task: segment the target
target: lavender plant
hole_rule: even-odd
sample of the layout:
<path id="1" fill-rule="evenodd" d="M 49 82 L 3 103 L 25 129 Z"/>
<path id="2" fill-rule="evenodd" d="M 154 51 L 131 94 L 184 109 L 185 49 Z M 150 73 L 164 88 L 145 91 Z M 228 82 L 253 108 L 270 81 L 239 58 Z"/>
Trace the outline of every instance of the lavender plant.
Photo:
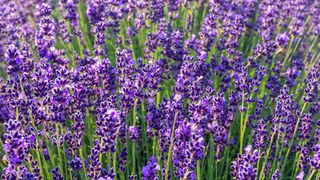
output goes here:
<path id="1" fill-rule="evenodd" d="M 320 179 L 320 39 L 320 0 L 302 0 L 130 0 L 0 0 L 0 158 L 1 179 L 8 180 L 61 179 L 122 179 L 164 180 L 175 179 L 209 179 L 261 180 L 306 179 Z"/>

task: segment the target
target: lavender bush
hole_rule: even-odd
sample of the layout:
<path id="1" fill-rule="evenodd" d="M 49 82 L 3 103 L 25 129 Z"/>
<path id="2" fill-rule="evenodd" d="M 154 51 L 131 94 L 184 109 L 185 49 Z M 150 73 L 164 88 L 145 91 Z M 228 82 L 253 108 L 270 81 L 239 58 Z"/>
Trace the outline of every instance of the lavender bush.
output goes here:
<path id="1" fill-rule="evenodd" d="M 0 0 L 0 115 L 1 179 L 7 180 L 66 179 L 91 179 L 98 180 L 121 179 L 141 179 L 146 180 L 165 179 L 199 180 L 226 179 L 245 180 L 320 179 L 320 95 L 319 91 L 320 73 L 320 1 L 314 0 L 99 0 Z"/>

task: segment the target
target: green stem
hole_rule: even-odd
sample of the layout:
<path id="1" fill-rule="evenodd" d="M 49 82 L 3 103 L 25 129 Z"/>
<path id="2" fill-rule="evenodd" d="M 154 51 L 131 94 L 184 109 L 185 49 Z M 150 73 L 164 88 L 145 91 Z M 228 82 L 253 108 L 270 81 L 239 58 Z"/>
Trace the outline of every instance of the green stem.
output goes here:
<path id="1" fill-rule="evenodd" d="M 312 170 L 312 171 L 307 180 L 311 180 L 316 171 L 317 170 Z"/>
<path id="2" fill-rule="evenodd" d="M 283 144 L 285 143 L 281 143 L 280 149 L 279 153 L 282 158 L 283 147 Z M 276 169 L 279 169 L 280 163 L 280 161 L 277 161 Z M 283 142 L 284 140 L 284 136 L 282 136 L 280 142 Z M 286 132 L 286 131 L 285 130 L 285 132 Z"/>
<path id="3" fill-rule="evenodd" d="M 201 180 L 201 169 L 200 165 L 201 161 L 199 159 L 197 162 L 197 180 Z"/>
<path id="4" fill-rule="evenodd" d="M 132 170 L 132 174 L 135 174 L 136 166 L 136 145 L 134 140 L 132 143 L 132 161 L 133 165 Z M 136 112 L 137 104 L 137 100 L 135 100 L 133 110 L 133 116 L 132 114 L 133 121 L 133 125 L 135 128 L 136 124 Z"/>
<path id="5" fill-rule="evenodd" d="M 215 164 L 215 179 L 218 179 L 218 161 L 216 159 Z"/>
<path id="6" fill-rule="evenodd" d="M 276 131 L 275 130 L 272 134 L 269 147 L 268 148 L 265 158 L 265 160 L 262 166 L 260 173 L 259 179 L 261 179 L 264 173 L 265 166 L 268 159 L 268 157 L 270 153 L 271 148 L 275 134 Z"/>
<path id="7" fill-rule="evenodd" d="M 292 50 L 291 49 L 292 44 L 294 39 L 294 35 L 291 35 L 289 43 L 287 47 L 288 47 L 287 50 L 286 55 L 283 61 L 283 67 L 281 71 L 282 73 L 284 69 L 287 62 L 287 60 L 288 60 Z"/>
<path id="8" fill-rule="evenodd" d="M 320 171 L 319 170 L 316 176 L 316 179 L 319 179 L 320 175 Z"/>
<path id="9" fill-rule="evenodd" d="M 72 169 L 70 167 L 69 170 L 69 175 L 70 179 L 73 179 L 72 173 Z"/>
<path id="10" fill-rule="evenodd" d="M 243 146 L 243 139 L 242 135 L 243 133 L 242 131 L 244 130 L 242 126 L 243 126 L 243 119 L 244 121 L 243 117 L 244 113 L 242 112 L 241 111 L 240 124 L 240 154 L 242 154 Z M 244 107 L 244 98 L 245 94 L 244 96 L 244 91 L 242 91 L 242 102 L 241 106 Z"/>
<path id="11" fill-rule="evenodd" d="M 276 149 L 275 158 L 277 159 L 278 158 L 278 154 L 280 149 L 279 147 L 280 137 L 280 131 L 278 131 L 276 143 Z M 274 167 L 275 167 L 278 161 L 274 161 L 272 164 L 272 168 L 271 171 L 273 172 L 274 171 Z"/>
<path id="12" fill-rule="evenodd" d="M 154 136 L 153 139 L 153 155 L 156 156 L 156 152 L 157 140 L 156 136 Z"/>
<path id="13" fill-rule="evenodd" d="M 31 162 L 29 157 L 27 157 L 27 162 L 29 171 L 32 172 L 33 172 L 32 162 Z M 31 154 L 28 155 L 33 156 Z"/>
<path id="14" fill-rule="evenodd" d="M 82 167 L 84 175 L 86 175 L 87 174 L 85 165 L 83 151 L 82 150 L 82 146 L 79 150 L 80 155 L 82 163 Z"/>
<path id="15" fill-rule="evenodd" d="M 296 154 L 294 158 L 293 169 L 293 176 L 291 177 L 296 177 L 296 173 L 297 173 L 299 169 L 298 165 L 296 167 L 296 163 L 297 164 L 299 164 L 300 158 L 301 160 L 302 153 L 300 152 L 297 159 L 297 155 Z M 306 141 L 304 141 L 301 143 L 300 141 L 299 145 L 303 147 L 305 146 Z"/>
<path id="16" fill-rule="evenodd" d="M 116 150 L 113 154 L 113 168 L 115 176 L 114 179 L 116 180 L 117 178 L 117 164 L 116 166 L 117 161 L 117 157 Z"/>
<path id="17" fill-rule="evenodd" d="M 168 180 L 169 174 L 170 163 L 171 159 L 173 146 L 174 136 L 174 130 L 178 114 L 178 112 L 175 112 L 174 120 L 171 131 L 170 144 L 169 148 L 167 161 L 166 164 L 165 180 Z"/>
<path id="18" fill-rule="evenodd" d="M 307 103 L 304 103 L 303 107 L 302 108 L 301 113 L 299 115 L 297 122 L 295 126 L 294 132 L 292 138 L 290 142 L 289 147 L 286 153 L 283 164 L 281 171 L 281 174 L 283 174 L 284 168 L 286 164 L 289 154 L 291 150 L 294 139 L 295 136 L 299 126 L 301 114 L 303 113 L 305 108 L 306 108 Z"/>
<path id="19" fill-rule="evenodd" d="M 209 151 L 209 158 L 207 166 L 207 168 L 209 172 L 208 175 L 210 176 L 207 178 L 212 178 L 213 176 L 213 170 L 212 172 L 213 166 L 213 149 L 212 151 L 213 147 L 213 139 L 211 134 L 210 133 L 210 138 L 208 147 L 207 151 Z"/>
<path id="20" fill-rule="evenodd" d="M 240 134 L 241 144 L 242 145 L 241 148 L 243 145 L 243 141 L 246 129 L 246 126 L 249 116 L 250 103 L 248 103 L 246 111 L 246 116 L 245 114 L 244 120 L 241 121 L 244 121 L 242 126 L 243 130 L 242 131 L 241 130 L 242 134 Z M 251 93 L 250 98 L 251 100 L 253 97 L 253 93 Z M 241 119 L 243 115 L 242 116 L 243 112 L 242 111 L 241 115 Z"/>
<path id="21" fill-rule="evenodd" d="M 226 165 L 227 163 L 226 170 L 226 179 L 228 179 L 228 175 L 230 163 L 229 157 L 230 151 L 230 143 L 231 133 L 231 129 L 229 132 L 228 139 L 227 143 L 228 142 L 227 150 Z"/>
<path id="22" fill-rule="evenodd" d="M 58 155 L 59 167 L 58 165 L 60 173 L 63 174 L 62 161 L 61 153 L 60 151 L 60 147 L 59 132 L 59 127 L 57 123 L 55 125 L 56 130 L 55 128 L 56 132 L 56 137 L 57 147 Z"/>
<path id="23" fill-rule="evenodd" d="M 261 153 L 261 149 L 259 149 L 258 152 L 258 159 L 257 164 L 257 168 L 258 170 L 260 165 L 260 161 L 261 157 L 260 159 Z"/>

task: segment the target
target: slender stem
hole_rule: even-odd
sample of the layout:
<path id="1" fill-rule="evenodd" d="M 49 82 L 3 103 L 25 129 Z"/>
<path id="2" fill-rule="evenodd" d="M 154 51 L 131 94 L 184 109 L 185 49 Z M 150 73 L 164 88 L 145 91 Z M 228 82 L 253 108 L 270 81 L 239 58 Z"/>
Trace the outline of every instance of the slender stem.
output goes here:
<path id="1" fill-rule="evenodd" d="M 159 108 L 159 106 L 161 99 L 161 92 L 158 92 L 156 98 L 156 107 Z"/>
<path id="2" fill-rule="evenodd" d="M 299 167 L 295 165 L 298 164 L 299 164 L 300 158 L 302 156 L 299 155 L 298 159 L 296 155 L 294 157 L 293 167 L 292 176 L 290 177 L 296 177 L 296 173 L 298 172 L 299 168 Z"/>
<path id="3" fill-rule="evenodd" d="M 153 154 L 155 157 L 156 153 L 157 139 L 155 135 L 153 138 Z"/>
<path id="4" fill-rule="evenodd" d="M 279 154 L 281 156 L 282 156 L 283 146 L 284 143 L 281 143 Z M 277 161 L 276 169 L 279 169 L 280 163 L 280 161 Z M 280 142 L 283 142 L 284 140 L 284 136 L 282 136 Z M 286 131 L 285 130 L 285 132 L 286 132 Z"/>
<path id="5" fill-rule="evenodd" d="M 243 139 L 245 134 L 247 121 L 248 121 L 249 115 L 250 103 L 248 103 L 245 116 L 243 120 L 242 119 L 243 123 L 242 128 L 243 128 L 241 132 L 243 133 L 241 135 L 240 133 L 241 145 L 243 145 Z M 253 92 L 252 94 L 251 92 L 250 99 L 253 98 Z M 242 111 L 241 115 L 241 119 L 243 115 L 242 116 L 243 112 Z"/>
<path id="6" fill-rule="evenodd" d="M 226 179 L 228 179 L 228 175 L 230 163 L 229 157 L 230 151 L 230 143 L 231 131 L 230 129 L 228 137 L 228 141 L 226 142 L 228 142 L 227 151 L 226 163 L 224 164 L 228 165 L 226 167 Z"/>
<path id="7" fill-rule="evenodd" d="M 86 175 L 87 174 L 85 165 L 83 151 L 82 152 L 82 147 L 80 147 L 79 151 L 82 163 L 82 167 L 84 175 Z"/>
<path id="8" fill-rule="evenodd" d="M 296 173 L 297 173 L 299 169 L 298 165 L 296 167 L 296 163 L 297 164 L 299 164 L 300 158 L 301 160 L 302 152 L 300 152 L 298 156 L 298 159 L 296 154 L 295 156 L 293 166 L 293 176 L 291 177 L 296 177 Z M 301 142 L 303 143 L 299 142 L 299 145 L 303 147 L 304 147 L 306 142 L 306 141 Z"/>
<path id="9" fill-rule="evenodd" d="M 170 144 L 169 148 L 167 161 L 166 164 L 165 180 L 168 180 L 169 174 L 169 169 L 171 162 L 170 164 L 171 159 L 173 146 L 174 136 L 174 130 L 178 114 L 178 112 L 175 112 L 174 120 L 171 131 Z"/>
<path id="10" fill-rule="evenodd" d="M 215 164 L 215 179 L 218 179 L 218 161 L 216 159 Z"/>
<path id="11" fill-rule="evenodd" d="M 260 163 L 260 161 L 261 157 L 260 159 L 261 153 L 261 149 L 259 149 L 258 152 L 258 156 L 257 167 L 255 168 L 259 169 Z"/>
<path id="12" fill-rule="evenodd" d="M 294 132 L 291 140 L 287 151 L 284 159 L 283 165 L 281 170 L 281 174 L 283 174 L 284 168 L 286 164 L 289 154 L 291 150 L 294 139 L 295 136 L 299 126 L 301 114 L 303 113 L 305 108 L 306 108 L 307 103 L 304 103 L 303 107 L 302 108 L 301 113 L 299 115 L 297 122 L 295 126 Z"/>
<path id="13" fill-rule="evenodd" d="M 33 169 L 32 164 L 29 157 L 27 157 L 27 162 L 28 168 L 30 172 L 33 172 Z M 31 154 L 30 155 L 31 157 Z"/>
<path id="14" fill-rule="evenodd" d="M 69 175 L 70 179 L 73 179 L 72 172 L 72 168 L 67 169 L 69 170 Z"/>
<path id="15" fill-rule="evenodd" d="M 313 169 L 307 180 L 311 180 L 316 171 L 316 170 Z"/>
<path id="16" fill-rule="evenodd" d="M 199 160 L 197 160 L 197 180 L 201 180 L 201 169 L 200 165 L 201 161 Z"/>
<path id="17" fill-rule="evenodd" d="M 243 126 L 242 128 L 243 124 L 243 120 L 244 120 L 243 118 L 244 112 L 239 112 L 241 113 L 240 122 L 240 154 L 242 154 L 243 144 L 243 136 L 242 138 L 243 130 Z M 242 105 L 240 106 L 244 107 L 244 98 L 245 94 L 244 96 L 244 91 L 242 91 Z"/>
<path id="18" fill-rule="evenodd" d="M 136 145 L 134 140 L 132 143 L 132 161 L 133 165 L 132 170 L 132 174 L 135 174 L 136 166 Z M 133 110 L 133 126 L 136 126 L 136 114 L 137 102 L 135 99 Z"/>
<path id="19" fill-rule="evenodd" d="M 316 176 L 316 179 L 319 179 L 320 175 L 320 171 L 319 170 Z"/>
<path id="20" fill-rule="evenodd" d="M 115 176 L 114 179 L 116 180 L 117 178 L 117 164 L 116 166 L 117 159 L 117 155 L 116 150 L 113 154 L 113 168 Z"/>
<path id="21" fill-rule="evenodd" d="M 265 166 L 269 155 L 270 153 L 271 148 L 275 134 L 276 134 L 276 132 L 275 130 L 272 134 L 269 147 L 268 148 L 265 158 L 265 162 L 264 160 L 260 173 L 259 179 L 261 179 L 264 173 Z"/>
<path id="22" fill-rule="evenodd" d="M 111 166 L 111 160 L 112 156 L 111 158 L 112 155 L 110 151 L 107 153 L 107 165 L 110 166 Z"/>
<path id="23" fill-rule="evenodd" d="M 63 152 L 62 150 L 63 154 L 63 159 L 66 160 L 67 158 L 66 157 L 66 153 L 65 144 L 62 144 L 63 150 L 62 148 Z M 67 173 L 68 169 L 67 164 L 68 163 L 64 162 L 64 168 L 65 170 L 66 176 L 67 178 Z M 59 128 L 62 129 L 62 127 Z M 72 176 L 71 179 L 73 179 Z M 71 168 L 70 169 L 71 171 Z"/>
<path id="24" fill-rule="evenodd" d="M 290 51 L 294 38 L 294 35 L 292 35 L 291 34 L 290 39 L 287 50 L 285 58 L 283 62 L 283 68 L 284 68 L 287 62 L 288 58 L 291 53 L 291 49 Z"/>
<path id="25" fill-rule="evenodd" d="M 60 147 L 59 132 L 59 128 L 57 122 L 55 125 L 56 130 L 55 128 L 56 132 L 56 138 L 57 148 L 58 154 L 59 168 L 60 171 L 63 175 L 62 160 L 62 159 L 60 151 Z"/>
<path id="26" fill-rule="evenodd" d="M 280 147 L 279 149 L 280 135 L 280 131 L 278 131 L 276 143 L 276 148 L 275 157 L 277 160 L 279 151 Z M 272 167 L 271 171 L 273 172 L 274 168 L 276 165 L 278 161 L 275 161 L 272 163 Z"/>
<path id="27" fill-rule="evenodd" d="M 210 137 L 209 143 L 208 147 L 208 150 L 206 151 L 209 151 L 209 158 L 207 166 L 209 172 L 208 174 L 211 179 L 213 177 L 213 173 L 212 168 L 213 170 L 213 149 L 212 151 L 213 147 L 213 139 L 211 134 Z"/>

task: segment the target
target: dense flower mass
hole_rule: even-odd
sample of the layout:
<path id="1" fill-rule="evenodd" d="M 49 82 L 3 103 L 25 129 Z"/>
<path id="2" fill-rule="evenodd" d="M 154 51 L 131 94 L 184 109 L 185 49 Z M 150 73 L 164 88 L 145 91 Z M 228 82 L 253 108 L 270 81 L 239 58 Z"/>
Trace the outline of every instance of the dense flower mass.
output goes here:
<path id="1" fill-rule="evenodd" d="M 274 180 L 289 179 L 320 179 L 320 0 L 75 0 L 0 0 L 0 159 L 1 180 L 66 179 L 88 179 L 101 180 L 122 179 L 164 180 L 175 179 L 189 180 L 214 179 L 257 180 L 270 179 Z"/>

